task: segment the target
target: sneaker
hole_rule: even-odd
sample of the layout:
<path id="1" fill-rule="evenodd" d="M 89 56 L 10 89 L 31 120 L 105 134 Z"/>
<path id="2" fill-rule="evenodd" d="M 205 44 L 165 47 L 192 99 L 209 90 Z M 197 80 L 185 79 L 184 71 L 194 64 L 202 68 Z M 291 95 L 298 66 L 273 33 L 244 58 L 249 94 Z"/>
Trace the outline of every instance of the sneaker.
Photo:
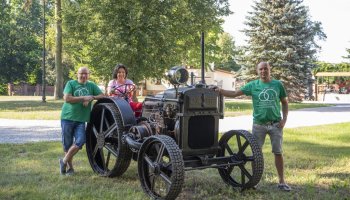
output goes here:
<path id="1" fill-rule="evenodd" d="M 282 184 L 278 184 L 277 188 L 278 186 L 278 190 L 279 189 L 283 191 L 289 192 L 290 190 L 291 192 L 291 187 L 288 185 L 284 183 Z"/>
<path id="2" fill-rule="evenodd" d="M 64 163 L 62 157 L 60 160 L 59 158 L 60 172 L 62 175 L 66 173 L 66 168 L 67 164 Z"/>
<path id="3" fill-rule="evenodd" d="M 74 174 L 74 169 L 73 168 L 69 168 L 66 173 L 67 176 L 70 176 Z"/>

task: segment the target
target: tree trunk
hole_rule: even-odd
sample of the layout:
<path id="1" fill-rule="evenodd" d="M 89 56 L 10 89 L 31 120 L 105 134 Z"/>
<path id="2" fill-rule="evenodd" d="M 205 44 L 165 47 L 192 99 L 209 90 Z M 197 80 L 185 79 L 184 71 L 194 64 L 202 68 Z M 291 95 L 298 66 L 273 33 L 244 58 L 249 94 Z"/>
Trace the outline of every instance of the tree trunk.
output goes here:
<path id="1" fill-rule="evenodd" d="M 61 4 L 61 0 L 55 0 L 55 7 L 56 31 L 56 42 L 55 61 L 56 77 L 55 88 L 54 97 L 57 101 L 57 99 L 62 99 L 63 97 L 63 78 L 62 59 L 62 21 Z"/>

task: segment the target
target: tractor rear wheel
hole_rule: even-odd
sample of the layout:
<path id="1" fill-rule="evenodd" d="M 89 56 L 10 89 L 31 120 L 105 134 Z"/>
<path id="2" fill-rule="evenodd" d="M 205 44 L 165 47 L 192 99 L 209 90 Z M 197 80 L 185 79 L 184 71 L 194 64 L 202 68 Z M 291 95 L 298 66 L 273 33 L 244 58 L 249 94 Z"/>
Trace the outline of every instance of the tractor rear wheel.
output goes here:
<path id="1" fill-rule="evenodd" d="M 122 117 L 119 111 L 113 103 L 101 103 L 93 107 L 91 114 L 91 119 L 87 126 L 86 151 L 91 166 L 94 171 L 102 176 L 110 177 L 121 176 L 126 171 L 130 164 L 132 153 L 127 144 L 122 142 L 122 139 L 124 128 L 122 121 Z"/>

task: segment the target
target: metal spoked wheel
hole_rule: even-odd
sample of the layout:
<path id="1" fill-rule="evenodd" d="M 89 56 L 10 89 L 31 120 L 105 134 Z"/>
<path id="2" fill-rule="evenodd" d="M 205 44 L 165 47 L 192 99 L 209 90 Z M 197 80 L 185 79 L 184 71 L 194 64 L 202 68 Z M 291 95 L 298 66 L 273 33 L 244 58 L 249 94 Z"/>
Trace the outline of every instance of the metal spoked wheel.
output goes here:
<path id="1" fill-rule="evenodd" d="M 144 142 L 139 152 L 138 161 L 138 172 L 142 187 L 146 193 L 155 199 L 175 199 L 181 191 L 184 180 L 184 164 L 182 154 L 180 150 L 175 142 L 171 137 L 164 135 L 159 135 L 150 137 Z"/>
<path id="2" fill-rule="evenodd" d="M 87 132 L 86 145 L 87 155 L 91 166 L 94 171 L 102 176 L 113 177 L 122 175 L 127 169 L 130 164 L 132 153 L 128 146 L 122 142 L 122 136 L 124 129 L 120 112 L 118 110 L 114 104 L 110 103 L 102 103 L 95 106 L 94 107 L 91 113 L 91 120 L 88 124 L 86 134 Z"/>
<path id="3" fill-rule="evenodd" d="M 253 135 L 247 131 L 241 130 L 232 130 L 225 133 L 221 138 L 219 142 L 221 149 L 218 154 L 217 157 L 227 156 L 231 156 L 232 165 L 221 168 L 218 169 L 221 177 L 226 183 L 234 187 L 239 187 L 242 189 L 248 189 L 253 187 L 258 184 L 261 178 L 263 173 L 264 165 L 263 155 L 261 149 L 258 144 Z"/>

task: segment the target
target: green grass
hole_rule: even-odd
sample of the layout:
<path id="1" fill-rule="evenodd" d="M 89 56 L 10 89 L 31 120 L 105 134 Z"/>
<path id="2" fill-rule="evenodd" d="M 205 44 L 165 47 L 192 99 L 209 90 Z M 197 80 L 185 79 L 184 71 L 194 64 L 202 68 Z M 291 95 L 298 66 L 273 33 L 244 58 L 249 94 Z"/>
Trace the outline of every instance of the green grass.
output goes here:
<path id="1" fill-rule="evenodd" d="M 285 180 L 292 186 L 293 190 L 289 193 L 278 191 L 276 187 L 277 179 L 276 171 L 273 162 L 273 156 L 271 152 L 271 146 L 268 138 L 263 149 L 265 164 L 264 173 L 257 190 L 249 190 L 242 193 L 224 184 L 216 169 L 197 170 L 186 172 L 184 186 L 178 199 L 284 199 L 345 199 L 350 197 L 350 133 L 350 123 L 290 129 L 286 129 L 284 135 Z M 120 178 L 104 178 L 95 174 L 90 167 L 85 150 L 78 153 L 75 158 L 76 175 L 72 176 L 63 176 L 59 174 L 58 159 L 62 154 L 62 148 L 60 142 L 39 142 L 41 143 L 17 144 L 0 144 L 0 199 L 121 199 L 125 200 L 148 199 L 141 188 L 137 172 L 137 164 L 133 162 L 127 171 Z"/>
<path id="2" fill-rule="evenodd" d="M 0 118 L 17 119 L 32 119 L 55 120 L 60 119 L 61 108 L 64 100 L 53 100 L 53 97 L 47 97 L 47 102 L 43 103 L 40 96 L 0 96 Z M 252 105 L 251 101 L 233 101 L 225 103 L 225 116 L 229 116 L 252 115 Z M 318 104 L 290 103 L 290 110 L 300 109 L 302 108 L 319 107 L 330 106 L 326 104 Z M 141 96 L 139 99 L 143 100 Z"/>
<path id="3" fill-rule="evenodd" d="M 37 96 L 0 96 L 0 118 L 17 119 L 39 119 L 56 120 L 60 118 L 61 108 L 64 100 L 53 100 L 53 97 L 47 97 L 46 103 L 42 103 L 41 97 Z"/>

